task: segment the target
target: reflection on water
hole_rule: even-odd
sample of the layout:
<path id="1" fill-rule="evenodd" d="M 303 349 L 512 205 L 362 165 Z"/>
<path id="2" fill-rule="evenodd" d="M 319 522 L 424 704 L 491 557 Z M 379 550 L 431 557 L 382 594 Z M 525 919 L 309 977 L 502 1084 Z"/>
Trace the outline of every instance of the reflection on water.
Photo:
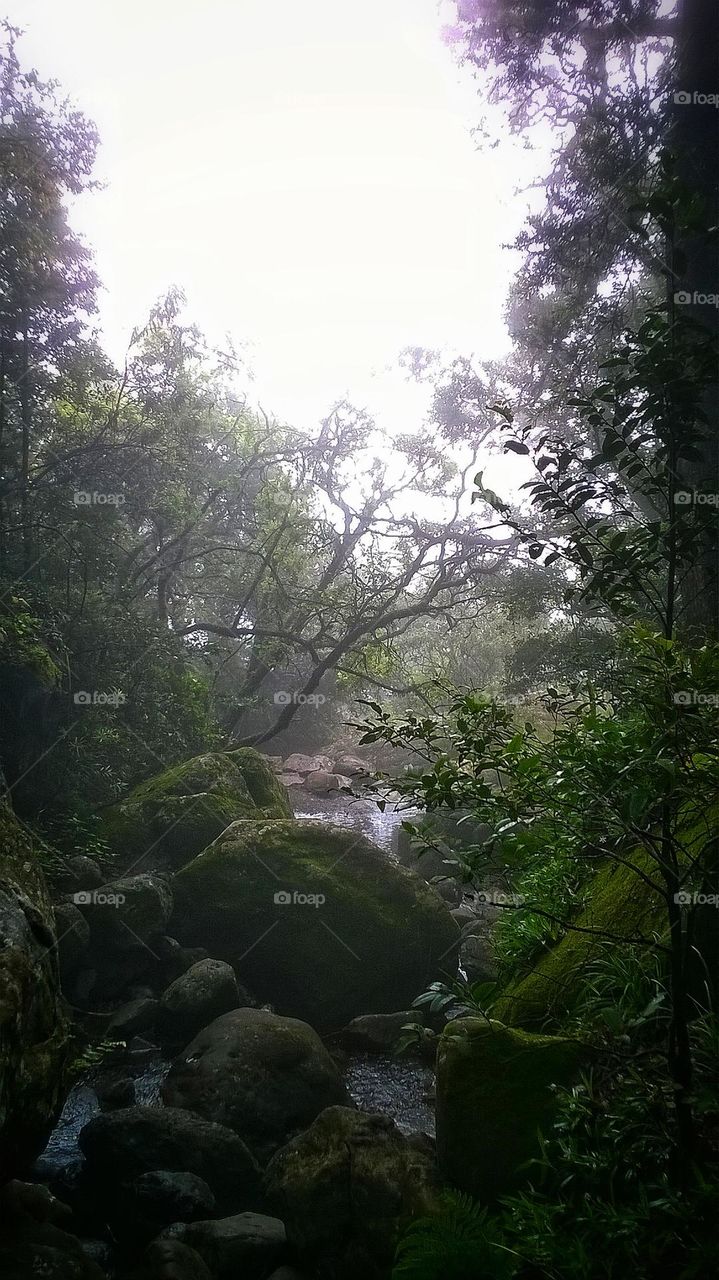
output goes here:
<path id="1" fill-rule="evenodd" d="M 410 808 L 404 808 L 398 812 L 389 801 L 383 813 L 374 800 L 348 795 L 325 797 L 315 795 L 300 788 L 290 788 L 290 795 L 297 818 L 308 818 L 329 822 L 341 827 L 357 830 L 387 852 L 392 858 L 396 857 L 393 846 L 394 834 L 404 820 L 409 820 L 416 811 Z"/>

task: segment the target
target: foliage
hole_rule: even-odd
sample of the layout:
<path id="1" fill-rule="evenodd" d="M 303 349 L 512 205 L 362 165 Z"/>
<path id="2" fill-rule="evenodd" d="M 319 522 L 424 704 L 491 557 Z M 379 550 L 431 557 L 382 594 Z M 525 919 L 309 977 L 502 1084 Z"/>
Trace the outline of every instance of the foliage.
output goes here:
<path id="1" fill-rule="evenodd" d="M 488 1016 L 497 990 L 495 983 L 483 981 L 470 982 L 461 978 L 444 981 L 435 981 L 413 1001 L 414 1007 L 421 1008 L 426 1007 L 428 1013 L 446 1018 L 475 1015 Z"/>
<path id="2" fill-rule="evenodd" d="M 485 1276 L 497 1280 L 513 1275 L 515 1270 L 511 1253 L 497 1240 L 486 1210 L 474 1204 L 469 1196 L 458 1193 L 445 1192 L 440 1211 L 435 1216 L 419 1219 L 411 1225 L 398 1247 L 396 1261 L 392 1274 L 393 1280 L 468 1280 Z"/>

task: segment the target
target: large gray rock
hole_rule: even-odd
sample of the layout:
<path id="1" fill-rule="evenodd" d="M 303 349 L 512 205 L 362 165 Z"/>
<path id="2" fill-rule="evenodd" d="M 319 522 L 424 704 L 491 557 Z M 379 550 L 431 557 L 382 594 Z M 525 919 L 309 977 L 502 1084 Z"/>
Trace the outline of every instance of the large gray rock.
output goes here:
<path id="1" fill-rule="evenodd" d="M 285 1223 L 289 1242 L 311 1272 L 320 1259 L 327 1274 L 342 1276 L 346 1280 L 387 1280 L 402 1229 L 410 1219 L 433 1211 L 437 1205 L 431 1159 L 418 1146 L 409 1142 L 388 1118 L 333 1106 L 322 1113 L 310 1127 L 279 1152 L 269 1164 L 264 1181 L 269 1203 Z"/>
<path id="2" fill-rule="evenodd" d="M 192 1248 L 203 1258 L 216 1280 L 264 1280 L 273 1266 L 281 1260 L 286 1247 L 286 1235 L 283 1223 L 278 1219 L 251 1212 L 245 1212 L 225 1219 L 184 1224 L 175 1224 L 162 1233 L 160 1240 L 176 1239 Z"/>
<path id="3" fill-rule="evenodd" d="M 341 755 L 335 759 L 332 765 L 332 772 L 350 777 L 366 775 L 370 772 L 365 762 L 355 757 L 347 755 Z"/>
<path id="4" fill-rule="evenodd" d="M 282 773 L 297 773 L 301 775 L 306 775 L 312 772 L 321 770 L 330 771 L 332 762 L 329 757 L 322 755 L 311 756 L 299 753 L 294 753 L 285 759 Z"/>
<path id="5" fill-rule="evenodd" d="M 323 1029 L 336 1031 L 357 1015 L 373 1012 L 390 1012 L 410 1006 L 430 981 L 456 969 L 459 931 L 447 908 L 433 889 L 356 832 L 317 821 L 234 822 L 212 845 L 174 877 L 175 910 L 171 931 L 185 944 L 210 946 L 215 954 L 231 963 L 241 979 L 260 1000 Z"/>
<path id="6" fill-rule="evenodd" d="M 237 1007 L 240 1002 L 240 994 L 235 974 L 231 966 L 222 960 L 204 959 L 191 967 L 168 987 L 160 999 L 158 1011 L 158 1031 L 172 1041 L 185 1043 L 204 1027 L 221 1015 Z"/>
<path id="7" fill-rule="evenodd" d="M 63 1073 L 68 1051 L 68 1025 L 61 995 L 54 920 L 45 883 L 31 839 L 15 817 L 6 799 L 0 795 L 0 1182 L 26 1170 L 42 1150 L 62 1104 L 64 1093 Z"/>
<path id="8" fill-rule="evenodd" d="M 308 790 L 318 794 L 328 794 L 349 789 L 351 785 L 346 776 L 323 770 L 318 770 L 310 773 L 305 777 L 304 784 Z"/>
<path id="9" fill-rule="evenodd" d="M 144 1173 L 159 1170 L 187 1171 L 202 1179 L 212 1190 L 221 1213 L 256 1204 L 259 1170 L 255 1160 L 240 1137 L 228 1129 L 183 1110 L 167 1107 L 134 1106 L 93 1117 L 80 1133 L 79 1143 L 86 1160 L 87 1175 L 91 1184 L 102 1182 L 109 1188 L 133 1181 Z"/>
<path id="10" fill-rule="evenodd" d="M 347 1094 L 338 1069 L 316 1033 L 307 1024 L 260 1009 L 242 1008 L 224 1015 L 202 1030 L 174 1063 L 163 1085 L 163 1097 L 170 1106 L 181 1107 L 236 1131 L 261 1161 L 311 1122 L 321 1110 L 332 1103 L 347 1102 Z"/>

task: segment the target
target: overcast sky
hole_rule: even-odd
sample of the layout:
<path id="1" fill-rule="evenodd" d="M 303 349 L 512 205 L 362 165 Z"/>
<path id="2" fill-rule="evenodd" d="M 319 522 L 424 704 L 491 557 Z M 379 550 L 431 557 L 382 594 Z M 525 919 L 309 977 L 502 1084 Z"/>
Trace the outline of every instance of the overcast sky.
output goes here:
<path id="1" fill-rule="evenodd" d="M 5 0 L 4 13 L 25 31 L 20 54 L 46 77 L 55 76 L 99 128 L 102 141 L 98 174 L 107 187 L 82 199 L 73 220 L 94 248 L 105 289 L 101 302 L 106 345 L 116 358 L 156 297 L 173 283 L 186 290 L 189 315 L 217 339 L 228 331 L 237 342 L 248 342 L 256 376 L 254 393 L 267 407 L 306 426 L 343 392 L 405 430 L 420 411 L 421 397 L 386 369 L 404 346 L 444 347 L 494 357 L 507 347 L 501 313 L 513 258 L 500 247 L 519 227 L 525 210 L 512 194 L 525 161 L 513 144 L 480 154 L 469 131 L 480 115 L 475 86 L 462 77 L 440 35 L 450 16 L 430 0 L 134 0 Z"/>

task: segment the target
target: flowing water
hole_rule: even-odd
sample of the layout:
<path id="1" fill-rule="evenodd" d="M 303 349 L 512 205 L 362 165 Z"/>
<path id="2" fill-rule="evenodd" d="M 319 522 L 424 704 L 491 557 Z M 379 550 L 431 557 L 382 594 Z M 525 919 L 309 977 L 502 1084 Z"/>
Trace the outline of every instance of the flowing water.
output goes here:
<path id="1" fill-rule="evenodd" d="M 349 1093 L 358 1107 L 366 1111 L 381 1112 L 394 1120 L 404 1133 L 420 1131 L 434 1136 L 433 1073 L 431 1067 L 413 1058 L 399 1058 L 385 1054 L 354 1053 L 346 1056 L 344 1074 Z M 80 1131 L 100 1109 L 95 1086 L 122 1077 L 134 1079 L 136 1102 L 148 1105 L 160 1105 L 160 1087 L 170 1065 L 158 1050 L 155 1054 L 127 1055 L 102 1067 L 93 1069 L 70 1091 L 58 1123 L 36 1168 L 37 1175 L 50 1180 L 76 1164 L 81 1157 L 77 1141 Z M 297 817 L 329 822 L 358 831 L 383 849 L 393 858 L 397 830 L 410 811 L 395 812 L 389 804 L 383 813 L 372 800 L 350 797 L 324 798 L 294 789 L 290 792 Z"/>

